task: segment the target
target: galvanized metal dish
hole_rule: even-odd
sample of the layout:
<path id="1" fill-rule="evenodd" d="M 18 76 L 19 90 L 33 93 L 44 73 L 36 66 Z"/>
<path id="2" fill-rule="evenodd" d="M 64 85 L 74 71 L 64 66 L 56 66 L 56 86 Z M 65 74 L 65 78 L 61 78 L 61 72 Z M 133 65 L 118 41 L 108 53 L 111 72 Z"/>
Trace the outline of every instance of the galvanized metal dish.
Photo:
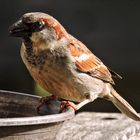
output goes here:
<path id="1" fill-rule="evenodd" d="M 56 101 L 56 105 L 54 102 L 51 109 L 52 109 L 51 112 L 54 108 L 55 111 L 50 115 L 45 115 L 39 116 L 36 111 L 36 107 L 38 106 L 40 98 L 39 96 L 32 95 L 21 93 L 14 92 L 8 91 L 0 90 L 0 126 L 13 126 L 32 125 L 43 124 L 54 123 L 64 121 L 73 117 L 74 117 L 74 110 L 69 108 L 66 112 L 57 114 L 54 114 L 54 112 L 58 112 L 56 110 L 60 109 L 56 107 L 58 107 L 58 103 Z"/>
<path id="2" fill-rule="evenodd" d="M 64 121 L 70 119 L 75 116 L 74 115 L 74 110 L 69 108 L 63 113 L 58 113 L 60 108 L 60 103 L 62 102 L 57 101 L 53 101 L 46 105 L 42 108 L 43 114 L 47 114 L 45 115 L 38 115 L 36 108 L 38 106 L 40 98 L 41 97 L 22 93 L 20 93 L 0 90 L 0 139 L 5 140 L 34 140 L 54 140 L 61 129 L 62 126 Z"/>

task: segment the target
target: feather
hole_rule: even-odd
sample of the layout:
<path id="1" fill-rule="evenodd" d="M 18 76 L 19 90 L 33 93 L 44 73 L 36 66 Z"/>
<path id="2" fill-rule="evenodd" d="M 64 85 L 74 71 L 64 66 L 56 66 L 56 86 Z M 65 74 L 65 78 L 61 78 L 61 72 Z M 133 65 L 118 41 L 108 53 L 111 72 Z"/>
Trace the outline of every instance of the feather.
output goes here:
<path id="1" fill-rule="evenodd" d="M 69 38 L 70 44 L 69 42 L 68 48 L 73 58 L 73 60 L 76 66 L 77 70 L 81 72 L 88 73 L 90 76 L 98 78 L 104 81 L 108 82 L 112 84 L 114 84 L 114 82 L 112 78 L 112 76 L 110 72 L 107 67 L 103 64 L 103 62 L 92 53 L 83 43 L 79 41 L 75 38 L 70 35 L 69 34 Z"/>

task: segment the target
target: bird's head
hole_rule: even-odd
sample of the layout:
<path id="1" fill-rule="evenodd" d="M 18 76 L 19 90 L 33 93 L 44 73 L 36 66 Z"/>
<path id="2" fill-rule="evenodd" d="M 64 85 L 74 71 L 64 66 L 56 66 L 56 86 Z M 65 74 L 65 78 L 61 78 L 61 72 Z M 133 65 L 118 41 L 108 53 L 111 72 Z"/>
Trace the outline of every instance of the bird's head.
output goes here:
<path id="1" fill-rule="evenodd" d="M 25 40 L 26 39 L 30 39 L 35 42 L 36 42 L 41 39 L 42 40 L 47 40 L 56 39 L 58 40 L 62 38 L 62 37 L 67 35 L 67 33 L 61 24 L 55 19 L 51 16 L 47 14 L 38 12 L 31 12 L 33 13 L 28 13 L 24 14 L 21 18 L 10 27 L 10 36 L 20 37 L 21 38 Z"/>

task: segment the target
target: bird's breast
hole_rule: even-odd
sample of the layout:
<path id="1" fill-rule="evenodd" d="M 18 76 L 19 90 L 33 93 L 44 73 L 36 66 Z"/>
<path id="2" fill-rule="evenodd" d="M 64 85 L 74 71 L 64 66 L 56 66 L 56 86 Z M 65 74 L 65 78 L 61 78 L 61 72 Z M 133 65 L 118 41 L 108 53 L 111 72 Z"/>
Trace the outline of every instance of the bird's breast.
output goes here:
<path id="1" fill-rule="evenodd" d="M 52 53 L 42 52 L 37 55 L 38 54 L 33 54 L 30 56 L 29 57 L 25 49 L 22 48 L 21 50 L 21 54 L 23 61 L 25 64 L 30 73 L 33 78 L 39 85 L 52 94 L 53 94 L 62 98 L 79 102 L 85 99 L 87 95 L 85 95 L 84 91 L 83 93 L 81 88 L 82 86 L 76 80 L 75 73 L 73 69 L 73 67 L 70 61 L 65 55 L 61 56 L 54 54 L 54 52 Z"/>

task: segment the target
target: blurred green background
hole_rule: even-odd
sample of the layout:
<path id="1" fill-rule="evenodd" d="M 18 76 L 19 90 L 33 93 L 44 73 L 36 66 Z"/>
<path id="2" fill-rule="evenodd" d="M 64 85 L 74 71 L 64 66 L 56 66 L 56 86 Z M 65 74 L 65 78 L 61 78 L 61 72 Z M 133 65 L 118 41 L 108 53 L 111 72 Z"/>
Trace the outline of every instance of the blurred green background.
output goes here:
<path id="1" fill-rule="evenodd" d="M 8 35 L 8 27 L 12 24 L 25 13 L 34 11 L 38 11 L 47 13 L 53 16 L 61 22 L 64 26 L 68 32 L 80 40 L 84 43 L 108 66 L 117 72 L 122 75 L 123 79 L 116 81 L 116 89 L 125 99 L 129 101 L 136 110 L 140 112 L 140 47 L 140 1 L 132 0 L 115 1 L 109 0 L 99 0 L 95 1 L 91 0 L 68 0 L 70 1 L 62 0 L 27 0 L 29 1 L 21 0 L 5 0 L 0 2 L 0 58 L 0 89 L 9 90 L 28 93 L 31 94 L 40 94 L 40 92 L 26 69 L 20 57 L 20 49 L 21 41 L 16 38 L 10 38 Z M 103 100 L 99 99 L 94 102 L 82 108 L 81 110 L 96 111 L 103 111 L 107 112 L 114 111 L 118 111 L 110 102 Z"/>

